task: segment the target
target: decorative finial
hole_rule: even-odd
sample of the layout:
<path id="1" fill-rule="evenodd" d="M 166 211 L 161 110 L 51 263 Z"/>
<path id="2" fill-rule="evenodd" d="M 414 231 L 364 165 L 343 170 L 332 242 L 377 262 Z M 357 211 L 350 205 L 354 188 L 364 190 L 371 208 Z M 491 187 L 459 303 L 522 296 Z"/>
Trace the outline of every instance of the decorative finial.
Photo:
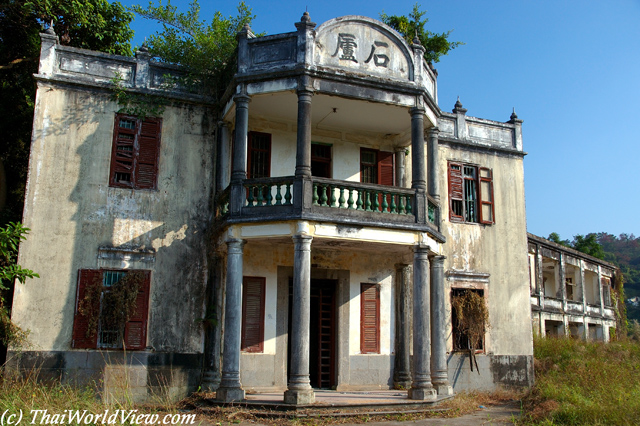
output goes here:
<path id="1" fill-rule="evenodd" d="M 148 53 L 149 51 L 148 44 L 147 46 L 147 41 L 146 36 L 142 44 L 138 50 L 139 51 L 144 53 Z"/>
<path id="2" fill-rule="evenodd" d="M 416 45 L 421 45 L 421 44 L 420 40 L 418 36 L 418 32 L 416 28 L 415 33 L 415 35 L 413 40 L 413 44 Z"/>
<path id="3" fill-rule="evenodd" d="M 55 35 L 54 27 L 54 23 L 53 18 L 50 23 L 50 27 L 45 30 L 45 33 L 51 35 Z"/>
<path id="4" fill-rule="evenodd" d="M 311 19 L 309 14 L 308 11 L 305 11 L 302 16 L 301 18 L 301 22 L 307 23 L 311 22 Z"/>
<path id="5" fill-rule="evenodd" d="M 520 119 L 519 119 L 515 111 L 515 107 L 514 106 L 513 111 L 508 122 L 513 124 L 517 123 L 521 123 L 524 121 Z"/>
<path id="6" fill-rule="evenodd" d="M 467 109 L 463 108 L 463 106 L 460 100 L 459 95 L 452 111 L 452 112 L 457 113 L 463 113 L 463 114 L 467 112 Z"/>

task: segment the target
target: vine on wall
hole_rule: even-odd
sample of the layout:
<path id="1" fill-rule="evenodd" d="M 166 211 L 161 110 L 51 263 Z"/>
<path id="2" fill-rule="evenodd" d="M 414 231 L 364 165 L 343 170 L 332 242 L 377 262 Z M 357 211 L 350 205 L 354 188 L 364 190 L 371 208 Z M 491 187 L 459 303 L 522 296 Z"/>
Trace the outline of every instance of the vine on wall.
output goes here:
<path id="1" fill-rule="evenodd" d="M 91 338 L 97 334 L 99 327 L 103 330 L 118 330 L 118 342 L 122 342 L 126 324 L 136 311 L 138 293 L 145 279 L 144 272 L 134 271 L 124 273 L 122 278 L 112 285 L 107 287 L 103 285 L 102 275 L 98 275 L 87 288 L 85 298 L 80 302 L 79 309 L 80 314 L 86 317 L 88 322 L 87 337 Z"/>

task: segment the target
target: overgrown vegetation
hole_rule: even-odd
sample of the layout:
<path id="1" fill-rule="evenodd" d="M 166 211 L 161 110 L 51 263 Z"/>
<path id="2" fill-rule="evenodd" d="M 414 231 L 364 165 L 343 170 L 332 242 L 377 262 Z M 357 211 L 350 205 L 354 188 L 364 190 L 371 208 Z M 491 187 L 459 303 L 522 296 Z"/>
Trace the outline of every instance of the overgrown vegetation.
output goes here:
<path id="1" fill-rule="evenodd" d="M 524 416 L 521 424 L 560 425 L 631 425 L 640 424 L 640 345 L 634 342 L 625 341 L 608 343 L 583 341 L 564 338 L 544 338 L 536 337 L 534 343 L 536 385 L 523 400 Z"/>
<path id="2" fill-rule="evenodd" d="M 442 56 L 447 55 L 449 51 L 464 44 L 463 42 L 455 41 L 448 41 L 452 30 L 438 34 L 425 29 L 425 26 L 428 22 L 428 18 L 425 18 L 426 11 L 420 10 L 420 6 L 417 2 L 413 7 L 412 12 L 407 16 L 402 15 L 400 16 L 392 15 L 390 16 L 383 12 L 380 15 L 380 20 L 400 33 L 410 45 L 412 44 L 415 37 L 418 37 L 421 45 L 425 47 L 424 57 L 429 62 L 438 62 Z"/>
<path id="3" fill-rule="evenodd" d="M 131 9 L 141 16 L 159 22 L 163 27 L 162 31 L 150 36 L 146 43 L 151 54 L 163 62 L 180 65 L 185 73 L 177 82 L 213 99 L 218 99 L 223 93 L 235 72 L 236 64 L 235 52 L 237 45 L 236 35 L 246 24 L 250 24 L 254 17 L 249 7 L 243 2 L 239 3 L 236 16 L 224 17 L 217 11 L 209 23 L 200 17 L 200 6 L 197 0 L 190 2 L 187 12 L 182 12 L 168 2 L 164 6 L 160 0 L 157 5 L 153 1 L 145 8 L 138 5 Z"/>
<path id="4" fill-rule="evenodd" d="M 481 295 L 474 291 L 467 290 L 458 295 L 452 296 L 452 308 L 455 310 L 457 321 L 454 326 L 456 327 L 456 333 L 466 336 L 469 346 L 470 368 L 472 372 L 475 364 L 478 374 L 480 374 L 475 355 L 476 349 L 478 349 L 487 329 L 490 328 L 488 308 L 484 299 Z"/>
<path id="5" fill-rule="evenodd" d="M 18 248 L 21 241 L 25 240 L 29 230 L 20 223 L 15 223 L 11 222 L 4 227 L 0 228 L 0 344 L 5 347 L 10 345 L 23 343 L 26 338 L 26 331 L 22 330 L 10 320 L 10 312 L 12 289 L 14 281 L 24 284 L 28 278 L 36 278 L 40 276 L 31 270 L 23 268 L 17 264 Z"/>

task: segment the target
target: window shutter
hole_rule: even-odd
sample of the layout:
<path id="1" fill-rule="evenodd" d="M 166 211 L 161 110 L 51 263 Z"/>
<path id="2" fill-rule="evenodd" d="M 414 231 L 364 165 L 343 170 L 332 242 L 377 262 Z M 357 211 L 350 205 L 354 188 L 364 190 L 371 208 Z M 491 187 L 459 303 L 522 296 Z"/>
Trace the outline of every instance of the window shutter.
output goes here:
<path id="1" fill-rule="evenodd" d="M 243 283 L 242 306 L 242 322 L 241 345 L 241 350 L 246 352 L 259 353 L 263 352 L 264 348 L 264 317 L 265 295 L 265 278 L 261 277 L 243 277 Z"/>
<path id="2" fill-rule="evenodd" d="M 112 186 L 129 187 L 133 187 L 134 178 L 133 177 L 134 172 L 135 142 L 138 130 L 137 118 L 120 114 L 116 114 L 114 128 L 114 137 L 113 142 L 110 175 L 110 183 Z"/>
<path id="3" fill-rule="evenodd" d="M 159 151 L 159 147 L 161 128 L 161 120 L 148 118 L 141 122 L 140 134 L 138 140 L 138 152 L 137 165 L 135 173 L 135 177 L 136 187 L 140 189 L 156 189 L 157 185 L 157 175 Z"/>
<path id="4" fill-rule="evenodd" d="M 375 354 L 380 352 L 380 344 L 379 323 L 380 311 L 379 288 L 377 284 L 367 284 L 363 283 L 361 286 L 361 332 L 360 345 L 361 353 L 366 354 Z"/>
<path id="5" fill-rule="evenodd" d="M 449 212 L 450 220 L 459 221 L 464 221 L 462 210 L 463 204 L 463 187 L 462 164 L 450 162 L 448 170 L 448 181 L 449 203 Z"/>
<path id="6" fill-rule="evenodd" d="M 136 310 L 127 323 L 125 327 L 124 344 L 126 350 L 140 350 L 146 348 L 146 341 L 148 314 L 148 310 L 150 290 L 150 271 L 141 271 L 144 275 L 144 279 L 139 289 L 136 301 Z"/>
<path id="7" fill-rule="evenodd" d="M 390 152 L 378 151 L 378 168 L 379 184 L 383 185 L 394 186 L 394 153 Z"/>
<path id="8" fill-rule="evenodd" d="M 256 132 L 249 132 L 248 135 L 247 160 L 247 178 L 259 178 L 270 177 L 271 147 L 271 134 Z"/>
<path id="9" fill-rule="evenodd" d="M 487 224 L 491 224 L 495 223 L 494 212 L 494 202 L 492 178 L 492 170 L 487 168 L 479 168 L 479 173 L 480 181 L 479 188 L 480 210 L 480 223 Z"/>
<path id="10" fill-rule="evenodd" d="M 78 275 L 78 281 L 75 310 L 74 321 L 72 335 L 72 347 L 78 349 L 96 349 L 98 334 L 96 329 L 92 337 L 86 337 L 89 330 L 89 321 L 88 316 L 83 315 L 79 312 L 79 308 L 87 293 L 88 288 L 93 285 L 102 285 L 102 270 L 80 269 Z M 97 306 L 92 307 L 92 311 L 97 313 L 100 309 L 99 305 L 99 301 L 95 301 Z"/>

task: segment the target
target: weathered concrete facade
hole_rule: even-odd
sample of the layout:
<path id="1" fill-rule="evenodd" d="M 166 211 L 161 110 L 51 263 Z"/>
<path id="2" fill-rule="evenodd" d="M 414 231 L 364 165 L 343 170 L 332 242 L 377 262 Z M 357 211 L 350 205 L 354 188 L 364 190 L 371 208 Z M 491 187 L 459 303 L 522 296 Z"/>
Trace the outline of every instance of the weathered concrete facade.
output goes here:
<path id="1" fill-rule="evenodd" d="M 506 123 L 472 118 L 458 102 L 452 115 L 437 106 L 436 72 L 423 59 L 424 47 L 406 43 L 395 31 L 372 19 L 358 16 L 339 17 L 317 27 L 305 12 L 295 32 L 255 38 L 247 26 L 239 35 L 238 70 L 217 111 L 195 95 L 161 89 L 162 75 L 176 70 L 155 64 L 144 51 L 132 59 L 61 47 L 52 36 L 44 35 L 25 219 L 33 235 L 20 251 L 21 263 L 41 273 L 41 282 L 19 288 L 14 301 L 14 320 L 30 330 L 35 349 L 14 363 L 26 368 L 43 360 L 46 371 L 70 380 L 104 377 L 106 395 L 113 390 L 108 386 L 127 369 L 134 371 L 136 398 L 158 391 L 161 380 L 176 397 L 198 386 L 217 390 L 217 398 L 226 402 L 243 400 L 245 390 L 282 390 L 285 403 L 302 404 L 314 401 L 313 389 L 361 390 L 403 387 L 412 399 L 431 400 L 456 390 L 532 384 L 532 338 L 530 324 L 521 122 L 515 115 Z M 78 344 L 85 334 L 78 332 L 83 274 L 99 270 L 107 293 L 106 274 L 151 270 L 145 343 L 125 355 L 102 334 L 92 348 Z M 161 117 L 156 181 L 151 184 L 127 172 L 128 140 L 137 119 L 118 115 L 119 106 L 110 99 L 110 78 L 118 71 L 129 91 L 146 95 L 161 95 L 171 101 Z M 477 356 L 480 373 L 470 373 L 459 335 L 454 339 L 451 297 L 464 289 L 482 292 L 491 319 Z M 198 319 L 214 317 L 214 327 L 202 327 Z M 32 306 L 43 307 L 33 316 Z"/>
<path id="2" fill-rule="evenodd" d="M 566 336 L 588 340 L 608 341 L 617 326 L 616 304 L 621 302 L 615 299 L 614 290 L 618 290 L 620 273 L 615 265 L 528 233 L 529 269 L 533 331 L 541 335 Z"/>

